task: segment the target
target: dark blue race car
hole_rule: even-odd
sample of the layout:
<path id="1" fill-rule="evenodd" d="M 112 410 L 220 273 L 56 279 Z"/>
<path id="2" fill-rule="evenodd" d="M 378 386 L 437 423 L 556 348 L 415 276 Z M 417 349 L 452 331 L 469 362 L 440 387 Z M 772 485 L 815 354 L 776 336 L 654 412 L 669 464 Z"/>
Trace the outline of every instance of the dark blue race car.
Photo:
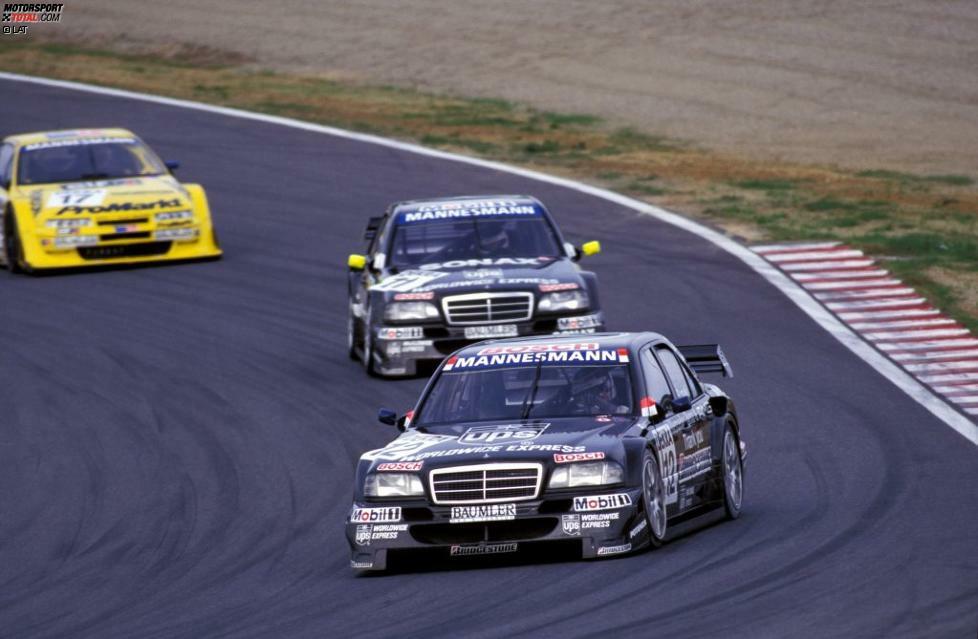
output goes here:
<path id="1" fill-rule="evenodd" d="M 355 569 L 385 570 L 391 553 L 427 550 L 453 557 L 508 553 L 539 544 L 560 542 L 578 549 L 584 558 L 616 555 L 663 543 L 672 526 L 711 512 L 737 518 L 742 508 L 745 448 L 733 400 L 716 386 L 699 382 L 699 373 L 731 374 L 731 369 L 718 345 L 676 347 L 655 332 L 582 335 L 487 341 L 461 349 L 445 360 L 427 385 L 415 409 L 399 418 L 392 411 L 382 410 L 379 419 L 405 432 L 385 447 L 365 453 L 357 466 L 355 498 L 345 527 Z"/>
<path id="2" fill-rule="evenodd" d="M 365 234 L 366 252 L 349 256 L 348 293 L 349 297 L 348 346 L 350 357 L 361 360 L 369 373 L 387 376 L 415 374 L 419 361 L 436 364 L 461 346 L 488 338 L 546 334 L 591 333 L 605 329 L 594 273 L 581 270 L 576 261 L 601 250 L 596 240 L 577 247 L 565 242 L 548 210 L 537 200 L 526 196 L 501 195 L 465 197 L 395 203 L 384 215 L 370 219 Z"/>

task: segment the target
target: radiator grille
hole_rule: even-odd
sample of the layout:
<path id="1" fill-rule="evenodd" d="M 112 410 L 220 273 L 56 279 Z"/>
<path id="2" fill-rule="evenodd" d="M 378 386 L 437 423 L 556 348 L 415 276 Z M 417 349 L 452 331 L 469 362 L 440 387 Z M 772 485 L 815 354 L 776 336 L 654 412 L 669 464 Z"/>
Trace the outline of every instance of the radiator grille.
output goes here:
<path id="1" fill-rule="evenodd" d="M 514 501 L 533 499 L 538 495 L 542 476 L 542 467 L 538 464 L 484 464 L 480 465 L 435 469 L 430 472 L 431 493 L 436 504 L 488 503 Z"/>
<path id="2" fill-rule="evenodd" d="M 445 315 L 449 324 L 457 325 L 523 322 L 531 318 L 533 308 L 533 294 L 526 292 L 516 292 L 514 293 L 479 293 L 444 297 L 442 304 Z"/>

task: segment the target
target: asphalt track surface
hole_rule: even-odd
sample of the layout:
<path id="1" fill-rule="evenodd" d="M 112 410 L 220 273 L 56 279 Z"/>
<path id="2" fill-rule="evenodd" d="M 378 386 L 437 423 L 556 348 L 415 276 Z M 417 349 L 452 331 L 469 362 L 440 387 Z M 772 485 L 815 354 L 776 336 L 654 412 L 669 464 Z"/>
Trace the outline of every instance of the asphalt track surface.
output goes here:
<path id="1" fill-rule="evenodd" d="M 524 634 L 625 636 L 799 636 L 974 637 L 978 623 L 978 451 L 809 320 L 792 302 L 737 260 L 696 236 L 588 196 L 503 173 L 299 130 L 124 99 L 4 81 L 0 83 L 0 134 L 67 127 L 125 126 L 138 132 L 166 158 L 181 160 L 180 179 L 205 184 L 227 257 L 219 262 L 38 277 L 0 277 L 0 637 L 514 636 Z M 354 577 L 342 532 L 357 455 L 390 439 L 395 431 L 375 422 L 376 407 L 407 408 L 424 382 L 371 380 L 345 355 L 345 254 L 358 249 L 365 219 L 399 198 L 517 191 L 541 197 L 573 240 L 601 239 L 605 252 L 587 262 L 601 277 L 603 302 L 613 329 L 655 329 L 680 342 L 721 342 L 738 375 L 723 384 L 736 397 L 750 451 L 744 516 L 687 535 L 654 552 L 602 561 L 523 557 L 505 566 L 416 566 L 382 577 Z"/>

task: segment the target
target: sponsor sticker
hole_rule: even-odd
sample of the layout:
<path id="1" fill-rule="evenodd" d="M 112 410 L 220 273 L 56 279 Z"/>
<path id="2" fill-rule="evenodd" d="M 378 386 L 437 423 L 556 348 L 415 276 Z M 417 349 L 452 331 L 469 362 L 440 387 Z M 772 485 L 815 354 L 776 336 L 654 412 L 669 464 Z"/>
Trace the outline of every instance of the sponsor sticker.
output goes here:
<path id="1" fill-rule="evenodd" d="M 137 143 L 135 139 L 131 138 L 115 137 L 83 137 L 78 139 L 53 140 L 49 141 L 30 144 L 23 147 L 23 151 L 32 151 L 37 149 L 100 144 L 122 144 L 133 145 Z"/>
<path id="2" fill-rule="evenodd" d="M 399 536 L 400 532 L 406 531 L 408 527 L 407 524 L 375 524 L 372 529 L 371 538 L 373 540 L 396 540 Z"/>
<path id="3" fill-rule="evenodd" d="M 546 283 L 538 285 L 541 292 L 553 292 L 571 290 L 575 290 L 579 288 L 579 284 L 572 282 L 565 282 L 563 283 Z"/>
<path id="4" fill-rule="evenodd" d="M 443 202 L 422 203 L 413 210 L 409 210 L 399 214 L 397 218 L 397 224 L 410 224 L 457 219 L 463 219 L 483 217 L 538 217 L 543 214 L 538 207 L 530 203 L 501 199 L 489 199 L 485 200 L 470 200 Z"/>
<path id="5" fill-rule="evenodd" d="M 622 354 L 620 350 L 612 349 L 600 349 L 602 350 L 529 352 L 486 355 L 464 356 L 453 356 L 446 363 L 444 370 L 453 370 L 461 368 L 472 369 L 481 369 L 511 366 L 559 365 L 570 364 L 610 364 L 627 363 L 629 359 L 627 353 Z"/>
<path id="6" fill-rule="evenodd" d="M 577 512 L 608 510 L 621 508 L 632 505 L 632 501 L 630 495 L 626 493 L 618 493 L 620 494 L 575 497 L 573 501 L 573 510 Z"/>
<path id="7" fill-rule="evenodd" d="M 399 522 L 401 519 L 401 507 L 381 507 L 379 508 L 357 508 L 353 509 L 350 519 L 351 523 L 363 522 L 367 523 L 382 522 Z"/>
<path id="8" fill-rule="evenodd" d="M 639 535 L 647 526 L 647 520 L 643 517 L 636 526 L 633 527 L 629 533 L 630 540 L 633 539 Z"/>
<path id="9" fill-rule="evenodd" d="M 601 460 L 605 458 L 605 453 L 601 451 L 596 451 L 594 452 L 570 453 L 571 454 L 558 453 L 554 454 L 554 459 L 555 463 L 567 463 L 587 461 Z"/>
<path id="10" fill-rule="evenodd" d="M 355 569 L 369 569 L 373 568 L 373 562 L 355 561 L 351 561 L 351 567 Z"/>
<path id="11" fill-rule="evenodd" d="M 490 504 L 463 506 L 454 506 L 451 508 L 450 523 L 464 523 L 473 522 L 515 520 L 517 508 L 513 502 L 508 504 Z"/>
<path id="12" fill-rule="evenodd" d="M 472 556 L 494 554 L 518 552 L 518 544 L 514 542 L 512 543 L 480 544 L 458 544 L 450 546 L 450 556 Z"/>
<path id="13" fill-rule="evenodd" d="M 567 514 L 561 516 L 562 529 L 565 534 L 573 536 L 579 536 L 581 533 L 581 516 L 576 514 Z"/>
<path id="14" fill-rule="evenodd" d="M 423 466 L 423 461 L 417 461 L 415 462 L 387 462 L 378 464 L 375 470 L 380 471 L 421 471 Z"/>
<path id="15" fill-rule="evenodd" d="M 368 524 L 364 525 L 358 525 L 356 529 L 355 538 L 356 545 L 369 545 L 370 543 L 372 532 L 372 526 Z"/>
<path id="16" fill-rule="evenodd" d="M 151 210 L 158 209 L 179 207 L 183 204 L 179 198 L 161 199 L 153 201 L 141 203 L 126 202 L 122 203 L 115 203 L 102 206 L 96 205 L 70 205 L 64 206 L 57 211 L 56 215 L 91 213 L 95 214 Z"/>
<path id="17" fill-rule="evenodd" d="M 481 445 L 503 443 L 526 442 L 535 439 L 545 431 L 550 423 L 527 425 L 519 424 L 470 427 L 458 440 L 460 444 L 471 445 Z"/>
<path id="18" fill-rule="evenodd" d="M 597 552 L 599 556 L 625 553 L 630 551 L 632 547 L 631 543 L 628 543 L 620 545 L 600 547 Z"/>
<path id="19" fill-rule="evenodd" d="M 393 298 L 396 301 L 421 301 L 434 299 L 434 293 L 430 291 L 426 292 L 400 293 L 395 294 Z"/>
<path id="20" fill-rule="evenodd" d="M 617 521 L 620 516 L 620 512 L 602 512 L 598 513 L 584 514 L 580 515 L 581 519 L 581 525 L 583 529 L 610 528 L 612 522 Z"/>

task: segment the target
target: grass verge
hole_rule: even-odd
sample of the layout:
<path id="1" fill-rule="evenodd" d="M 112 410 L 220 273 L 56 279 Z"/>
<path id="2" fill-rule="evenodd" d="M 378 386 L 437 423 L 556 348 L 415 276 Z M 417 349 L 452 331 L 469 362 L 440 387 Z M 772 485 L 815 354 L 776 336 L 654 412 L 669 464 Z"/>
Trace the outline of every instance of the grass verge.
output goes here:
<path id="1" fill-rule="evenodd" d="M 494 159 L 588 181 L 687 214 L 748 242 L 826 239 L 842 241 L 867 251 L 961 322 L 978 332 L 978 186 L 968 175 L 916 175 L 882 169 L 854 171 L 833 167 L 789 164 L 724 155 L 629 128 L 617 128 L 591 115 L 547 112 L 500 100 L 468 99 L 389 87 L 366 86 L 322 77 L 285 74 L 252 68 L 249 60 L 206 48 L 177 48 L 165 51 L 121 52 L 107 48 L 97 49 L 66 42 L 0 42 L 0 70 L 133 90 L 268 113 L 419 142 L 429 146 Z"/>

